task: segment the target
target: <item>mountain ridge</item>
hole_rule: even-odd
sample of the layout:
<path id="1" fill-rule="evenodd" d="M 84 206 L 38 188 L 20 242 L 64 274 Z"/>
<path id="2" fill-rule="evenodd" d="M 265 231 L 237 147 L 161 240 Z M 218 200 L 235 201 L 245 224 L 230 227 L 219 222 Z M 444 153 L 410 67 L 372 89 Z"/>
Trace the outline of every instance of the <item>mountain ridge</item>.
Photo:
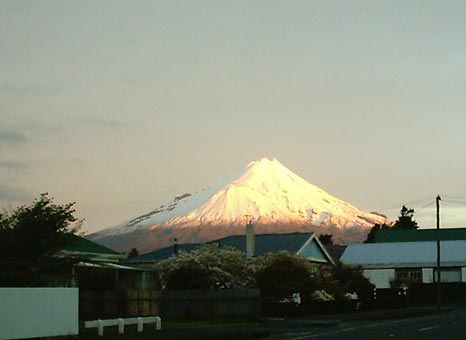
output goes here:
<path id="1" fill-rule="evenodd" d="M 276 159 L 263 158 L 249 163 L 245 169 L 223 181 L 192 194 L 188 193 L 176 196 L 172 201 L 148 213 L 129 219 L 118 225 L 88 236 L 115 249 L 127 251 L 136 246 L 140 251 L 151 251 L 169 245 L 176 237 L 179 242 L 190 243 L 209 241 L 215 238 L 244 233 L 244 226 L 247 221 L 245 216 L 255 224 L 257 233 L 274 233 L 300 231 L 304 232 L 333 233 L 336 241 L 340 243 L 355 241 L 362 241 L 372 225 L 376 223 L 389 223 L 388 219 L 382 214 L 365 212 L 350 204 L 337 198 L 320 188 L 310 183 L 287 168 Z"/>

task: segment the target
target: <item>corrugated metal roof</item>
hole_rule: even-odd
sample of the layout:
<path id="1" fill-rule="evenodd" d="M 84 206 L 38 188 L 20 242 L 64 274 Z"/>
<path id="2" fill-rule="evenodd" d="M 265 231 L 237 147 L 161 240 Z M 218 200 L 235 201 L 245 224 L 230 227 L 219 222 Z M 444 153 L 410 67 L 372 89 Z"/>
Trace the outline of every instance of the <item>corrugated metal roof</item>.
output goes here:
<path id="1" fill-rule="evenodd" d="M 437 255 L 436 248 L 436 242 L 428 241 L 424 242 L 402 242 L 380 243 L 351 244 L 347 247 L 340 260 L 342 263 L 350 265 L 360 265 L 364 268 L 382 268 L 417 267 L 435 267 Z M 462 266 L 466 265 L 466 240 L 457 240 L 455 241 L 441 241 L 441 264 L 445 266 Z"/>
<path id="2" fill-rule="evenodd" d="M 287 234 L 255 234 L 255 255 L 259 256 L 269 252 L 288 251 L 292 253 L 297 253 L 309 238 L 314 234 L 311 233 L 291 233 Z M 164 248 L 129 259 L 128 262 L 135 262 L 139 263 L 160 261 L 168 258 L 174 254 L 174 246 L 169 246 L 171 247 Z M 213 244 L 218 244 L 220 248 L 231 247 L 246 252 L 246 239 L 245 235 L 235 235 L 220 239 L 208 243 Z M 202 244 L 178 244 L 178 251 L 183 251 L 190 252 L 202 246 Z"/>
<path id="3" fill-rule="evenodd" d="M 436 229 L 429 229 L 407 230 L 392 230 L 390 229 L 386 230 L 378 230 L 375 234 L 374 243 L 397 242 L 405 242 L 428 241 L 436 241 L 437 236 Z M 466 240 L 466 228 L 441 228 L 440 231 L 440 240 Z"/>

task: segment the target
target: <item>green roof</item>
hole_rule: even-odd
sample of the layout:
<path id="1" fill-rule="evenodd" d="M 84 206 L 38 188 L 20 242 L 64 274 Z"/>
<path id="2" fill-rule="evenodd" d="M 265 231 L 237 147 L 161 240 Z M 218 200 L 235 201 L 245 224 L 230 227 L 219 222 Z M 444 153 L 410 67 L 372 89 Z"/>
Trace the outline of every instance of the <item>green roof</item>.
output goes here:
<path id="1" fill-rule="evenodd" d="M 100 254 L 111 255 L 120 255 L 120 253 L 94 242 L 82 237 L 76 236 L 76 242 L 75 242 L 63 250 L 82 253 Z"/>
<path id="2" fill-rule="evenodd" d="M 378 230 L 375 234 L 374 243 L 401 242 L 431 241 L 436 241 L 437 238 L 436 229 L 419 229 L 417 230 Z M 449 240 L 466 240 L 466 228 L 440 228 L 440 240 L 446 241 Z"/>

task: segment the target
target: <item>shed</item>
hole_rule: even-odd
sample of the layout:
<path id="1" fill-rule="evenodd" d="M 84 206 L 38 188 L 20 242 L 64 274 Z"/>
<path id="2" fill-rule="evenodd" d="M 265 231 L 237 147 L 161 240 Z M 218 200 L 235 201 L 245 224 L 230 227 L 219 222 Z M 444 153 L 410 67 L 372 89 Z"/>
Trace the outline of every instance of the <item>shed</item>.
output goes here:
<path id="1" fill-rule="evenodd" d="M 435 272 L 437 255 L 436 242 L 432 241 L 427 241 L 423 242 L 398 242 L 376 243 L 350 244 L 346 249 L 341 258 L 341 262 L 347 265 L 354 266 L 362 266 L 364 275 L 378 288 L 388 288 L 396 286 L 401 286 L 409 282 L 414 282 L 433 283 L 435 279 L 434 272 Z M 466 240 L 455 240 L 451 241 L 440 241 L 441 253 L 441 282 L 466 282 Z"/>

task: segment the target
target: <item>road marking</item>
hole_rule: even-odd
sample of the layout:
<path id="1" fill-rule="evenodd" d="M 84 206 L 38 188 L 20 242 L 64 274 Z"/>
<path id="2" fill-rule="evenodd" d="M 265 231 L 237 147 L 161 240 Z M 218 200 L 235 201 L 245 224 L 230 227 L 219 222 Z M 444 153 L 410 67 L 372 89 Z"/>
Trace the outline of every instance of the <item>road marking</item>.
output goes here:
<path id="1" fill-rule="evenodd" d="M 437 325 L 436 326 L 432 326 L 419 329 L 418 328 L 418 332 L 422 332 L 431 330 L 436 329 L 437 329 L 441 326 Z"/>
<path id="2" fill-rule="evenodd" d="M 332 331 L 315 334 L 297 338 L 289 339 L 290 340 L 298 340 L 308 338 L 313 338 L 323 336 L 333 335 L 346 332 L 352 331 L 356 329 L 357 328 L 351 327 L 353 328 L 347 328 L 339 330 Z"/>

